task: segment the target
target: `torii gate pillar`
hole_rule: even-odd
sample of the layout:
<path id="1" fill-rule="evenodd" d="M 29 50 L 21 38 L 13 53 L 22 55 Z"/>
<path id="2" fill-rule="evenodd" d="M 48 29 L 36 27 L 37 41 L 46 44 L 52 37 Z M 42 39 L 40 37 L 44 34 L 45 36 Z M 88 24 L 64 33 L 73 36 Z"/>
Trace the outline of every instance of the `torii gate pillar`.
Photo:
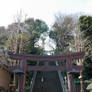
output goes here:
<path id="1" fill-rule="evenodd" d="M 21 79 L 21 92 L 25 92 L 25 88 L 24 90 L 25 87 L 26 77 L 26 66 L 27 68 L 26 59 L 24 57 L 21 61 L 20 68 L 23 70 L 24 74 Z"/>
<path id="2" fill-rule="evenodd" d="M 72 73 L 68 71 L 72 71 L 73 67 L 72 69 L 72 59 L 70 58 L 68 59 L 67 60 L 66 65 L 67 69 L 67 73 L 68 85 L 68 92 L 75 92 L 74 85 L 74 81 Z"/>

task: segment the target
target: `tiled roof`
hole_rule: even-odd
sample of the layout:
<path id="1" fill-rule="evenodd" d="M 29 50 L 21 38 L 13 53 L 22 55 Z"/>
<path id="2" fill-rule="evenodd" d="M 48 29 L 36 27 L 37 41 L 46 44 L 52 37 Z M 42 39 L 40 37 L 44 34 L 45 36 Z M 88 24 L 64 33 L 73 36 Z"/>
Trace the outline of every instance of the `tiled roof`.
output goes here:
<path id="1" fill-rule="evenodd" d="M 0 62 L 0 67 L 1 67 L 7 71 L 9 72 L 8 67 Z"/>

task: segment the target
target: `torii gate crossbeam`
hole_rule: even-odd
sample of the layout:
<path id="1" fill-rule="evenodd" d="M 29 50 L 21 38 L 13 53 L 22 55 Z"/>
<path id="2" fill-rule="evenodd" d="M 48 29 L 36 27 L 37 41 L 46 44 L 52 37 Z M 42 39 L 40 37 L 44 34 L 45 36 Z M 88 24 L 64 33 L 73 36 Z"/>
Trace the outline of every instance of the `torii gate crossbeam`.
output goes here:
<path id="1" fill-rule="evenodd" d="M 21 92 L 24 92 L 24 89 L 26 77 L 26 71 L 34 70 L 45 71 L 59 71 L 57 70 L 65 71 L 67 72 L 68 80 L 69 92 L 74 92 L 74 90 L 73 79 L 72 74 L 71 74 L 68 72 L 74 70 L 72 69 L 76 70 L 80 70 L 79 71 L 83 69 L 83 65 L 81 66 L 76 66 L 72 64 L 72 60 L 81 59 L 84 57 L 84 52 L 78 52 L 70 54 L 66 54 L 58 55 L 54 56 L 54 55 L 47 56 L 39 55 L 32 55 L 30 54 L 16 53 L 15 54 L 10 52 L 8 54 L 10 58 L 16 60 L 20 60 L 21 63 L 20 66 L 10 67 L 8 68 L 11 70 L 15 69 L 20 68 L 23 70 L 24 74 L 23 79 L 22 77 L 22 82 L 23 82 L 21 86 L 22 87 L 21 90 L 22 88 Z M 45 65 L 43 66 L 27 66 L 27 60 L 34 61 L 34 62 L 37 61 L 35 62 L 40 61 L 45 62 Z M 66 61 L 66 65 L 62 66 L 50 66 L 49 67 L 48 62 L 52 62 L 55 61 L 62 62 Z"/>

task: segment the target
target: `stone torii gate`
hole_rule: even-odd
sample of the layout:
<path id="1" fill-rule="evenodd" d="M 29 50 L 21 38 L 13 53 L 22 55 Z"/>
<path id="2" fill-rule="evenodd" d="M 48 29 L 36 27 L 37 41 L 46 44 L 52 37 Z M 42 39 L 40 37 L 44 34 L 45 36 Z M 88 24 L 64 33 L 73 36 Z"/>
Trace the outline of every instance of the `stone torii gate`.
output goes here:
<path id="1" fill-rule="evenodd" d="M 74 60 L 78 60 L 83 58 L 84 56 L 84 52 L 78 52 L 69 54 L 53 55 L 46 56 L 42 55 L 35 55 L 29 54 L 19 53 L 15 53 L 9 52 L 8 54 L 11 59 L 15 60 L 19 60 L 20 62 L 20 66 L 12 66 L 8 68 L 11 70 L 18 69 L 22 69 L 24 73 L 23 77 L 22 78 L 21 88 L 21 92 L 25 92 L 24 89 L 26 78 L 26 71 L 33 71 L 31 70 L 38 71 L 59 71 L 57 70 L 65 71 L 67 72 L 68 82 L 68 88 L 69 92 L 74 92 L 74 86 L 73 82 L 74 83 L 73 79 L 72 72 L 74 72 L 74 70 L 75 70 L 79 71 L 83 69 L 83 65 L 77 66 L 79 65 L 73 65 L 72 62 Z M 28 66 L 27 63 L 28 60 L 36 62 L 39 61 L 40 63 L 40 61 L 45 63 L 45 65 L 43 66 Z M 54 62 L 52 61 L 65 62 L 66 60 L 66 64 L 62 66 L 50 66 L 49 67 L 48 62 Z"/>

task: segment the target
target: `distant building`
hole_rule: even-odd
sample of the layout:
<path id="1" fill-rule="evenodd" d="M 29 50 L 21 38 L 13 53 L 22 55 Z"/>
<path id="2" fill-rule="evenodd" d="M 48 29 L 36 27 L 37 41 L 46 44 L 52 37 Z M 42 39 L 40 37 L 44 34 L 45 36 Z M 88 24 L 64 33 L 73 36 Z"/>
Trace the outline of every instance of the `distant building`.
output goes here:
<path id="1" fill-rule="evenodd" d="M 9 92 L 9 88 L 10 80 L 10 73 L 6 67 L 4 65 L 0 64 L 0 92 Z"/>
<path id="2" fill-rule="evenodd" d="M 10 92 L 9 89 L 10 79 L 11 77 L 10 72 L 7 67 L 7 62 L 4 55 L 4 51 L 2 50 L 0 50 L 0 92 Z"/>

